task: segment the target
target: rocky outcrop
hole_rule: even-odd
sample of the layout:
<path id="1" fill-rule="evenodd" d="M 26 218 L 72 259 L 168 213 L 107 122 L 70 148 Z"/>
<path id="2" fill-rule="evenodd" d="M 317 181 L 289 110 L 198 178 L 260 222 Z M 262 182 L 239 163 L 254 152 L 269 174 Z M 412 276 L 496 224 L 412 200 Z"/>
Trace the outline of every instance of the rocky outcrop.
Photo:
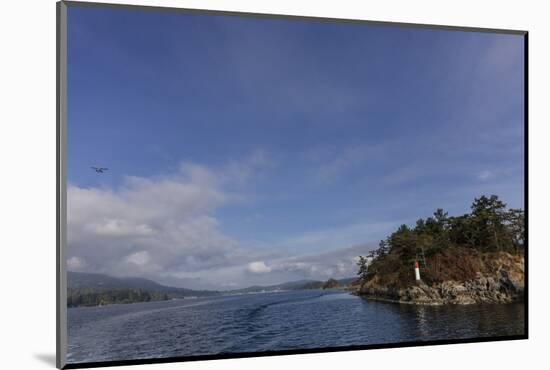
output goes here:
<path id="1" fill-rule="evenodd" d="M 429 285 L 421 281 L 405 288 L 397 288 L 377 283 L 376 279 L 366 282 L 356 293 L 372 299 L 387 300 L 403 303 L 432 305 L 455 304 L 500 303 L 507 303 L 523 299 L 524 283 L 523 257 L 520 259 L 514 259 L 506 258 L 502 261 L 490 261 L 494 270 L 478 273 L 475 279 L 464 281 L 449 280 Z"/>

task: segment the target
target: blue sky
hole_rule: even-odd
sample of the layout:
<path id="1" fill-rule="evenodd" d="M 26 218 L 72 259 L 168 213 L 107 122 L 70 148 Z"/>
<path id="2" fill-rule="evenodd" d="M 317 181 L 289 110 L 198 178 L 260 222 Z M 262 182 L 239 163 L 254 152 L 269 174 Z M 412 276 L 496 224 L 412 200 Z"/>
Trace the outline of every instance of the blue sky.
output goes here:
<path id="1" fill-rule="evenodd" d="M 168 284 L 196 287 L 240 286 L 305 278 L 345 277 L 353 274 L 353 257 L 368 249 L 402 223 L 411 223 L 441 207 L 453 214 L 467 213 L 474 196 L 497 193 L 511 207 L 523 208 L 523 36 L 358 24 L 221 16 L 70 6 L 68 14 L 68 96 L 69 268 L 77 270 L 146 276 Z M 89 168 L 95 164 L 110 168 L 100 176 Z"/>

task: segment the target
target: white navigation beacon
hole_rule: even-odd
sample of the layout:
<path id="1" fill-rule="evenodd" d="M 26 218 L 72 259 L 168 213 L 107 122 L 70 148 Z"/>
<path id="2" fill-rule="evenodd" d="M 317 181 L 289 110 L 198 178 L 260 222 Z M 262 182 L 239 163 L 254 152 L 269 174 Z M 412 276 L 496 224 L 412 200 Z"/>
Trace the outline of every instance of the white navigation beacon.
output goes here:
<path id="1" fill-rule="evenodd" d="M 416 281 L 420 281 L 421 280 L 420 275 L 419 265 L 418 261 L 415 261 L 415 266 L 414 268 Z"/>

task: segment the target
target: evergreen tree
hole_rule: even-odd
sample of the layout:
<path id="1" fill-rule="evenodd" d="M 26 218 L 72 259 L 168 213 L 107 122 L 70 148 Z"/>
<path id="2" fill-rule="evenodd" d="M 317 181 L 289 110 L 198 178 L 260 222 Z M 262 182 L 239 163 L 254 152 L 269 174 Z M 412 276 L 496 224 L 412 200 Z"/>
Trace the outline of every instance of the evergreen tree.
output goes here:
<path id="1" fill-rule="evenodd" d="M 357 262 L 359 269 L 357 274 L 361 280 L 365 280 L 367 276 L 368 272 L 368 259 L 363 256 L 359 256 L 359 260 Z"/>

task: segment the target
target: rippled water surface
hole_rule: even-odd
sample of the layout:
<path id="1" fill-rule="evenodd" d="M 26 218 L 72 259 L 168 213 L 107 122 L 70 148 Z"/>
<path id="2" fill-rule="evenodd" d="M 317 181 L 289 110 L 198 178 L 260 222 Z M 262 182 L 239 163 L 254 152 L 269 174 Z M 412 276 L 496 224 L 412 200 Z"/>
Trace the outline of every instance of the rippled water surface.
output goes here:
<path id="1" fill-rule="evenodd" d="M 303 291 L 281 292 L 180 300 L 94 307 L 72 308 L 68 310 L 69 337 L 68 362 L 72 363 L 246 352 L 298 349 L 449 339 L 484 337 L 524 334 L 524 304 L 448 306 L 433 307 L 406 305 L 366 300 L 342 291 L 307 290 Z"/>

